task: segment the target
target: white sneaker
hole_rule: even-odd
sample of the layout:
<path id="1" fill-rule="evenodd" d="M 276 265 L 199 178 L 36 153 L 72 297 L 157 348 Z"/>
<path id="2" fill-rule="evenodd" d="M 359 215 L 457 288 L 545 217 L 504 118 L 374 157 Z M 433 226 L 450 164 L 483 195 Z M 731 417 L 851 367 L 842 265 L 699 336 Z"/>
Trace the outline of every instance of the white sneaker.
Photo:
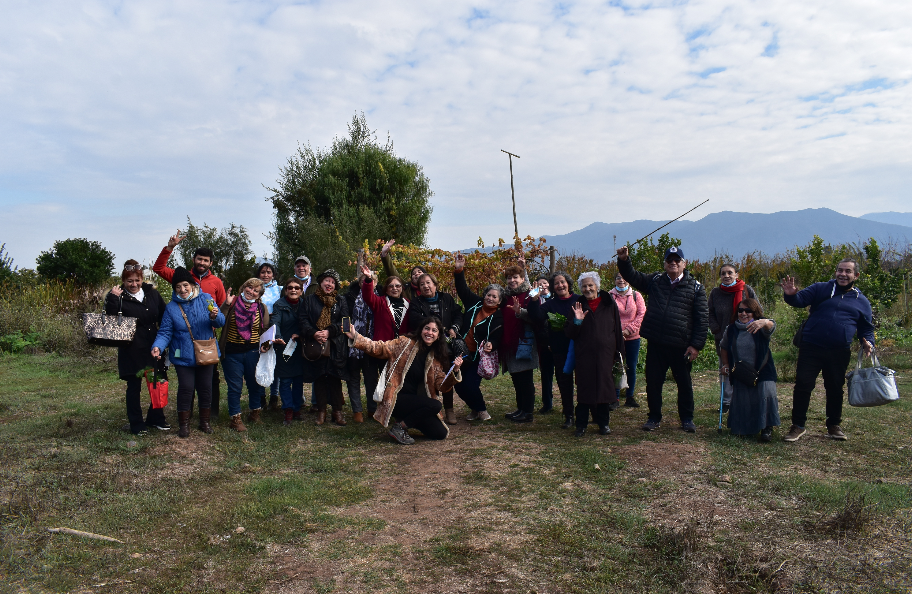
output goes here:
<path id="1" fill-rule="evenodd" d="M 466 420 L 471 421 L 477 420 L 479 417 L 479 413 L 475 411 L 471 411 L 469 415 L 466 416 Z"/>
<path id="2" fill-rule="evenodd" d="M 481 411 L 477 413 L 477 419 L 481 421 L 486 421 L 491 419 L 491 415 L 486 411 Z"/>

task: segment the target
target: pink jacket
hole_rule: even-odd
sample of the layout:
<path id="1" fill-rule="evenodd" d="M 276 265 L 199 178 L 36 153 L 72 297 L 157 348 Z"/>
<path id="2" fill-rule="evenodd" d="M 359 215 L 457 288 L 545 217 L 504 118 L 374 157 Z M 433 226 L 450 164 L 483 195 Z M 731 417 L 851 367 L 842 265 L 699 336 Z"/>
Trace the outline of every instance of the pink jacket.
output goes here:
<path id="1" fill-rule="evenodd" d="M 630 329 L 633 333 L 625 337 L 625 340 L 632 340 L 640 338 L 639 332 L 646 310 L 645 302 L 641 294 L 631 287 L 623 294 L 617 292 L 616 288 L 612 288 L 609 292 L 615 300 L 619 309 L 622 330 Z"/>

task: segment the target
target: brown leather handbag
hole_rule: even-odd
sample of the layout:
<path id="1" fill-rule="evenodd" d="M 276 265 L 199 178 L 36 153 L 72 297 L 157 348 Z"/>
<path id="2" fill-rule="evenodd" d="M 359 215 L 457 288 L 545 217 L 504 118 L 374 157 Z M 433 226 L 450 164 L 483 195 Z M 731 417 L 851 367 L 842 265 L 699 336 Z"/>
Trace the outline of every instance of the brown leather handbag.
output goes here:
<path id="1" fill-rule="evenodd" d="M 330 341 L 328 341 L 321 343 L 312 337 L 305 340 L 303 349 L 302 350 L 302 356 L 309 361 L 316 361 L 322 358 L 330 358 Z"/>
<path id="2" fill-rule="evenodd" d="M 196 340 L 193 338 L 192 331 L 189 321 L 181 305 L 177 304 L 187 325 L 193 345 L 196 365 L 201 366 L 216 365 L 219 361 L 217 342 L 216 338 L 201 340 Z"/>

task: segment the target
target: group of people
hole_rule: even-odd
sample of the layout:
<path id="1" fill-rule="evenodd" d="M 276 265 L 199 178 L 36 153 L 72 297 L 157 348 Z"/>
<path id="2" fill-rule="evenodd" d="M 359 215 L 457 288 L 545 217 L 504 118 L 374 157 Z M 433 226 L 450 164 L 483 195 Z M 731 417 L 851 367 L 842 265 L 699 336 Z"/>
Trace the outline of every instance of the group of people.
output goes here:
<path id="1" fill-rule="evenodd" d="M 310 259 L 297 257 L 293 273 L 279 286 L 277 268 L 267 261 L 233 294 L 211 270 L 214 254 L 207 248 L 196 249 L 191 270 L 166 266 L 182 236 L 173 235 L 153 266 L 153 272 L 172 283 L 173 293 L 167 306 L 152 285 L 142 282 L 142 268 L 134 259 L 125 262 L 121 284 L 106 295 L 105 311 L 138 318 L 134 342 L 119 349 L 118 373 L 127 383 L 126 400 L 130 431 L 139 435 L 151 427 L 170 429 L 162 409 L 141 410 L 141 371 L 162 366 L 165 352 L 177 376 L 176 406 L 180 437 L 189 437 L 194 395 L 198 400 L 198 429 L 211 434 L 211 419 L 219 417 L 219 360 L 225 377 L 230 430 L 246 431 L 241 409 L 242 386 L 248 386 L 247 423 L 260 423 L 263 407 L 283 408 L 285 426 L 304 418 L 304 384 L 311 385 L 311 408 L 317 424 L 346 424 L 342 386 L 345 382 L 354 422 L 364 422 L 364 411 L 383 425 L 398 443 L 413 444 L 412 428 L 430 439 L 444 439 L 458 421 L 454 406 L 454 391 L 469 409 L 468 422 L 491 419 L 481 385 L 500 371 L 510 374 L 517 407 L 504 416 L 517 424 L 534 422 L 536 397 L 533 371 L 541 369 L 541 415 L 553 411 L 552 382 L 557 381 L 565 427 L 584 437 L 591 420 L 602 435 L 610 434 L 610 412 L 619 406 L 638 407 L 635 391 L 641 337 L 647 340 L 645 368 L 647 417 L 642 430 L 655 431 L 662 425 L 663 386 L 669 368 L 677 386 L 677 410 L 682 431 L 696 432 L 691 367 L 712 331 L 719 360 L 722 411 L 733 434 L 770 440 L 779 420 L 775 365 L 768 344 L 777 324 L 765 316 L 752 288 L 739 279 L 735 265 L 723 265 L 719 285 L 709 293 L 688 271 L 681 246 L 666 249 L 662 272 L 635 271 L 625 246 L 617 250 L 618 271 L 613 288 L 603 291 L 599 272 L 587 272 L 574 279 L 562 272 L 530 281 L 522 256 L 504 270 L 502 284 L 493 282 L 477 294 L 465 281 L 465 256 L 456 253 L 453 275 L 459 302 L 441 289 L 439 279 L 417 264 L 401 277 L 390 257 L 391 240 L 380 251 L 384 280 L 364 265 L 344 292 L 338 272 L 328 268 L 312 279 Z M 834 280 L 799 290 L 791 276 L 781 282 L 786 304 L 811 310 L 795 341 L 800 341 L 791 427 L 783 439 L 794 442 L 804 434 L 810 395 L 819 374 L 824 377 L 828 436 L 846 440 L 841 424 L 844 377 L 855 335 L 868 355 L 874 343 L 870 303 L 854 285 L 858 264 L 849 258 L 838 264 Z M 275 349 L 274 380 L 267 403 L 266 388 L 257 383 L 257 362 L 271 349 Z"/>

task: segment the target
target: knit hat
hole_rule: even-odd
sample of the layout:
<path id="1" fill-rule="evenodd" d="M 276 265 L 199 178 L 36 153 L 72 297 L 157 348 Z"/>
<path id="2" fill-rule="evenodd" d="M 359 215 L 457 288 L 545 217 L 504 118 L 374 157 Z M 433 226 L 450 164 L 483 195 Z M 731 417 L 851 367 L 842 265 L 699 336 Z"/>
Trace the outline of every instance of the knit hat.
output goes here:
<path id="1" fill-rule="evenodd" d="M 174 272 L 171 282 L 173 288 L 176 288 L 177 284 L 181 282 L 188 282 L 192 285 L 198 284 L 196 280 L 185 268 L 181 267 L 177 267 Z"/>
<path id="2" fill-rule="evenodd" d="M 336 281 L 337 288 L 341 281 L 340 275 L 334 269 L 330 268 L 320 274 L 316 279 L 316 283 L 319 284 L 327 277 L 331 277 Z"/>

